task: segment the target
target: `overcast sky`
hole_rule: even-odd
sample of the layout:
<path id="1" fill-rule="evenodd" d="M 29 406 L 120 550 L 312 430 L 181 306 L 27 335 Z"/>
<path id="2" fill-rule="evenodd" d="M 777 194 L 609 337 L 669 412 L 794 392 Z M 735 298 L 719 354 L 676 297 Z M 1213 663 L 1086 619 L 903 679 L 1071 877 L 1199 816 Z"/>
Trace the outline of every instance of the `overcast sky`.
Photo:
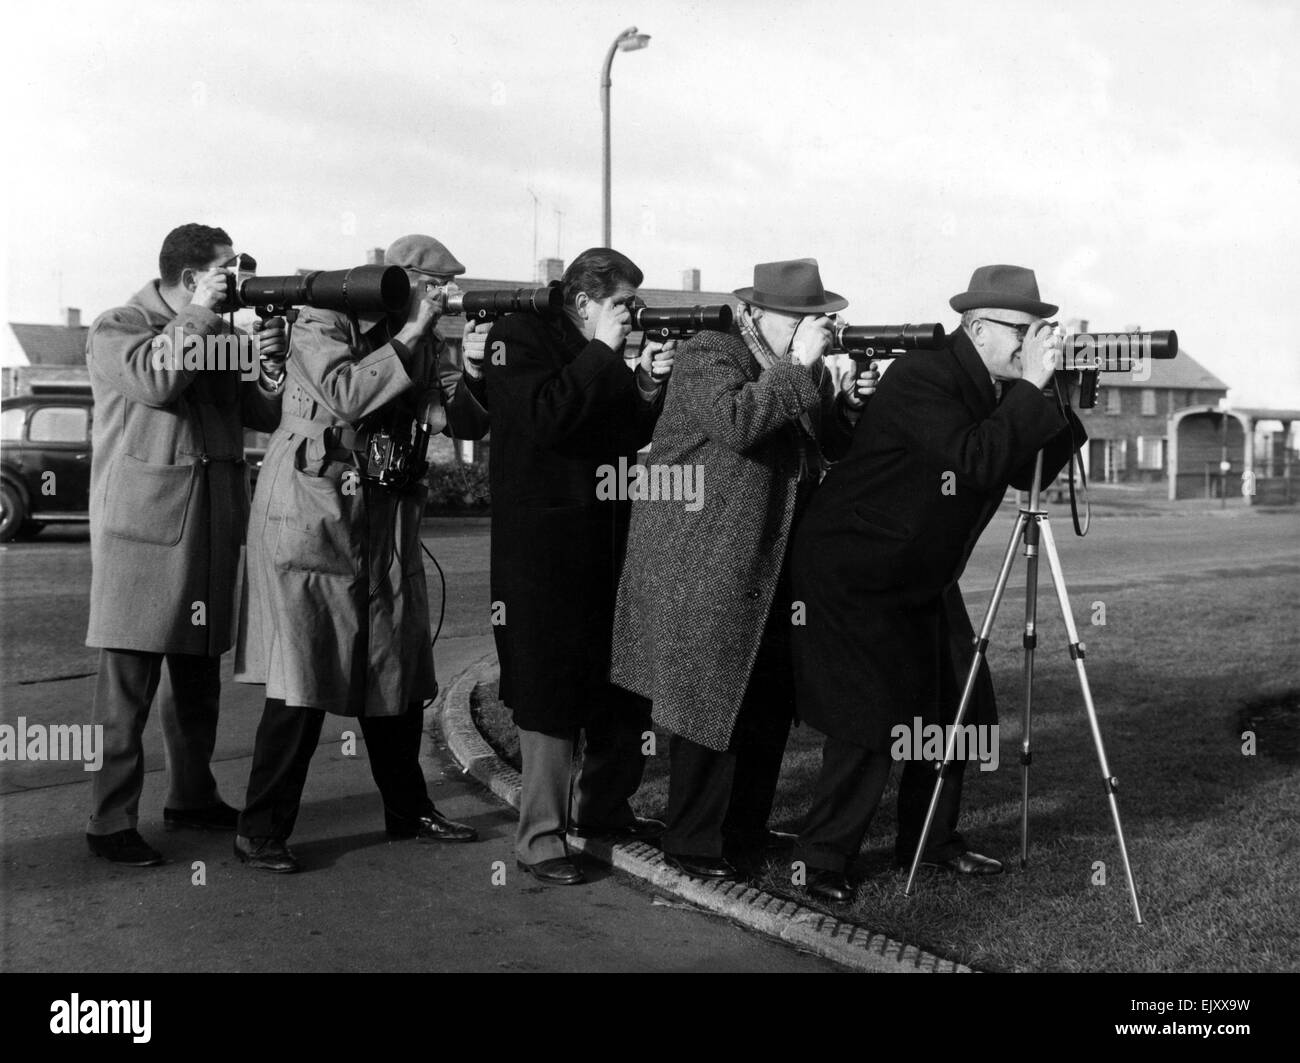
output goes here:
<path id="1" fill-rule="evenodd" d="M 57 322 L 60 305 L 78 305 L 87 319 L 122 301 L 157 273 L 157 250 L 168 229 L 188 220 L 224 226 L 266 273 L 350 266 L 405 232 L 427 231 L 447 243 L 475 276 L 530 281 L 534 249 L 568 259 L 600 240 L 600 64 L 613 37 L 632 24 L 653 36 L 649 49 L 617 55 L 613 70 L 613 243 L 643 266 L 649 286 L 678 287 L 683 268 L 700 267 L 706 290 L 748 285 L 754 262 L 814 255 L 827 285 L 851 300 L 846 317 L 857 323 L 955 319 L 946 303 L 980 263 L 1011 262 L 1035 268 L 1043 297 L 1097 328 L 1177 328 L 1185 349 L 1231 384 L 1234 403 L 1300 407 L 1300 364 L 1292 326 L 1300 279 L 1300 17 L 1288 3 L 898 2 L 491 2 L 72 3 L 53 1 L 7 8 L 8 194 L 4 271 L 5 321 Z"/>

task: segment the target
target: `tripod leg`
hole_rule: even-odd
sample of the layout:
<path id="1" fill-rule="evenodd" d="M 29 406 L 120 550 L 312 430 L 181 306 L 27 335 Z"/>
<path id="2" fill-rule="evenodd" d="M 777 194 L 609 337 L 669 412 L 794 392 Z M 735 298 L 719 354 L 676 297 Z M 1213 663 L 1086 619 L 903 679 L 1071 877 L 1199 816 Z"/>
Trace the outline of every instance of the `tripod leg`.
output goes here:
<path id="1" fill-rule="evenodd" d="M 1022 870 L 1028 866 L 1029 783 L 1031 758 L 1031 717 L 1035 650 L 1037 635 L 1036 627 L 1039 547 L 1039 521 L 1042 514 L 1035 513 L 1028 519 L 1025 530 L 1026 581 L 1025 610 L 1023 690 L 1021 770 L 1022 779 L 1021 846 L 1020 865 Z"/>
<path id="2" fill-rule="evenodd" d="M 1143 921 L 1121 824 L 1115 793 L 1118 781 L 1111 775 L 1084 664 L 1084 649 L 1079 641 L 1060 563 L 1049 524 L 1044 517 L 1041 523 L 1042 538 L 1069 640 L 1069 652 L 1075 662 L 1088 719 L 1098 757 L 1125 872 L 1130 898 L 1136 921 L 1140 925 Z"/>
<path id="3" fill-rule="evenodd" d="M 968 672 L 955 718 L 946 740 L 944 758 L 937 774 L 936 782 L 910 869 L 904 892 L 908 897 L 913 894 L 915 878 L 926 846 L 943 788 L 948 767 L 952 760 L 957 736 L 972 697 L 981 664 L 985 657 L 989 639 L 1015 556 L 1016 547 L 1026 523 L 1026 514 L 1021 511 L 1010 537 L 988 609 L 975 644 L 975 654 Z"/>

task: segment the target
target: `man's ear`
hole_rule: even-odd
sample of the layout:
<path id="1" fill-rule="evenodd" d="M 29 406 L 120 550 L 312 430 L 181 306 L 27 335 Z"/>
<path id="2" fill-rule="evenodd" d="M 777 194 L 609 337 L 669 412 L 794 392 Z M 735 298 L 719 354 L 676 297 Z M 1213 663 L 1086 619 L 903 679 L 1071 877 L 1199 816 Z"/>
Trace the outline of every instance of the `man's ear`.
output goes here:
<path id="1" fill-rule="evenodd" d="M 181 279 L 181 286 L 191 293 L 195 292 L 197 287 L 197 271 L 188 267 L 182 270 Z"/>
<path id="2" fill-rule="evenodd" d="M 586 320 L 588 316 L 588 308 L 591 301 L 589 295 L 585 292 L 580 291 L 575 295 L 574 306 L 575 310 L 582 319 Z"/>

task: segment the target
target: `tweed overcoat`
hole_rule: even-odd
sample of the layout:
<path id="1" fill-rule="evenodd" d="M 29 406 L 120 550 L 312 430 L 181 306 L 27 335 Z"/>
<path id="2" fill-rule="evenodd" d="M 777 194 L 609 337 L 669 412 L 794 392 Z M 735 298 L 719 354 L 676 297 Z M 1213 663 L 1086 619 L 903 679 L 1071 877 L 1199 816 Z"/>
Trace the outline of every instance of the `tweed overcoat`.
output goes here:
<path id="1" fill-rule="evenodd" d="M 793 557 L 794 594 L 807 604 L 806 624 L 793 629 L 793 651 L 798 704 L 804 719 L 825 734 L 876 750 L 889 748 L 891 727 L 919 716 L 927 723 L 949 722 L 972 658 L 972 626 L 957 584 L 976 541 L 997 510 L 1008 484 L 1027 489 L 1038 449 L 1044 449 L 1044 484 L 1063 467 L 1071 451 L 1070 431 L 1056 404 L 1022 380 L 1006 383 L 999 401 L 987 370 L 963 330 L 958 331 L 945 351 L 909 353 L 889 368 L 856 431 L 849 452 L 827 475 L 797 533 Z M 964 722 L 990 724 L 997 720 L 992 686 L 986 665 L 979 675 L 975 702 Z M 1076 445 L 1087 436 L 1071 410 Z"/>
<path id="2" fill-rule="evenodd" d="M 266 684 L 266 697 L 348 716 L 389 716 L 403 713 L 411 702 L 436 696 L 427 590 L 419 532 L 427 490 L 422 482 L 401 490 L 372 485 L 358 477 L 356 456 L 339 445 L 338 430 L 372 431 L 395 412 L 421 414 L 459 438 L 482 438 L 488 417 L 460 381 L 461 374 L 442 343 L 427 336 L 409 350 L 392 338 L 397 326 L 388 318 L 352 320 L 338 312 L 312 309 L 302 312 L 293 330 L 281 424 L 270 441 L 253 500 L 235 665 L 236 681 Z"/>
<path id="3" fill-rule="evenodd" d="M 609 705 L 609 645 L 615 594 L 626 535 L 629 501 L 597 491 L 610 469 L 635 459 L 636 451 L 648 441 L 662 400 L 643 397 L 623 357 L 599 340 L 587 341 L 567 318 L 551 323 L 531 314 L 511 314 L 497 321 L 489 333 L 484 371 L 487 401 L 492 417 L 490 471 L 492 498 L 491 588 L 494 633 L 501 671 L 500 694 L 521 729 L 565 734 Z"/>
<path id="4" fill-rule="evenodd" d="M 184 362 L 160 357 L 159 337 L 166 336 L 177 356 L 195 340 L 232 332 L 220 315 L 193 304 L 177 313 L 167 305 L 155 280 L 140 290 L 126 305 L 101 314 L 88 330 L 86 358 L 94 399 L 93 445 L 89 504 L 92 569 L 87 645 L 114 649 L 216 656 L 231 646 L 237 569 L 249 507 L 247 472 L 244 463 L 243 428 L 271 431 L 279 419 L 280 397 L 263 391 L 256 380 L 242 380 L 238 364 L 225 369 L 182 368 Z M 182 347 L 174 345 L 178 328 Z"/>
<path id="5" fill-rule="evenodd" d="M 832 461 L 849 442 L 851 427 L 837 398 L 831 369 L 780 362 L 763 371 L 735 327 L 729 333 L 701 332 L 679 348 L 663 411 L 656 427 L 648 459 L 651 465 L 691 465 L 703 470 L 703 506 L 693 513 L 679 502 L 640 498 L 633 503 L 627 556 L 619 586 L 612 651 L 611 681 L 653 701 L 653 717 L 658 724 L 709 749 L 728 749 L 776 593 L 794 518 L 801 449 L 790 426 L 808 413 L 823 454 Z"/>

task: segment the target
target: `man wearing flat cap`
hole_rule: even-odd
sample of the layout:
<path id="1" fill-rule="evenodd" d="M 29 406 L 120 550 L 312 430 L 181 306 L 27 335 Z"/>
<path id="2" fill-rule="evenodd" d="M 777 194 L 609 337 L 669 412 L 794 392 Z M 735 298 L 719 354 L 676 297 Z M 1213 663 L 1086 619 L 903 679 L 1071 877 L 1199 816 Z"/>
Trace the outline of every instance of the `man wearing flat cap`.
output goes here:
<path id="1" fill-rule="evenodd" d="M 472 841 L 476 831 L 443 818 L 430 801 L 419 761 L 423 703 L 437 694 L 419 529 L 427 492 L 423 480 L 425 454 L 413 454 L 408 475 L 378 477 L 374 465 L 391 440 L 419 439 L 418 426 L 469 440 L 483 437 L 489 418 L 462 384 L 461 374 L 434 330 L 451 280 L 465 269 L 439 241 L 416 234 L 397 240 L 386 252 L 385 264 L 404 268 L 412 285 L 408 305 L 400 315 L 360 315 L 317 309 L 304 309 L 293 330 L 281 421 L 270 442 L 253 501 L 235 679 L 266 685 L 266 702 L 257 734 L 247 796 L 235 843 L 236 854 L 253 868 L 276 872 L 297 871 L 297 860 L 286 844 L 296 819 L 305 779 L 327 713 L 357 717 L 391 837 L 435 841 Z M 466 327 L 466 347 L 481 343 L 486 335 Z"/>
<path id="2" fill-rule="evenodd" d="M 975 270 L 968 289 L 949 302 L 963 317 L 946 350 L 905 354 L 886 372 L 845 458 L 829 472 L 796 538 L 793 559 L 794 595 L 806 603 L 807 623 L 794 629 L 794 667 L 801 715 L 825 737 L 821 772 L 794 856 L 806 865 L 808 892 L 832 904 L 850 900 L 853 891 L 845 873 L 861 847 L 891 769 L 892 727 L 921 719 L 924 727 L 952 722 L 973 654 L 973 629 L 957 584 L 971 551 L 1010 486 L 1028 489 L 1039 450 L 1044 454 L 1043 482 L 1049 482 L 1087 437 L 1077 419 L 1044 394 L 1059 356 L 1060 338 L 1046 320 L 1058 307 L 1042 302 L 1032 270 L 997 264 Z M 957 829 L 964 760 L 954 763 L 922 858 L 925 864 L 963 875 L 997 874 L 1002 864 L 972 851 Z M 908 759 L 900 782 L 896 859 L 908 866 L 919 840 L 935 779 L 935 764 Z M 967 722 L 989 727 L 997 720 L 988 668 L 982 664 Z"/>
<path id="3" fill-rule="evenodd" d="M 823 358 L 831 346 L 831 313 L 848 305 L 843 298 L 824 289 L 816 260 L 802 259 L 756 265 L 753 286 L 736 290 L 739 307 L 729 333 L 701 331 L 682 347 L 649 454 L 653 465 L 691 465 L 702 480 L 702 506 L 642 497 L 633 503 L 627 558 L 619 585 L 612 653 L 612 681 L 652 701 L 654 720 L 672 733 L 670 792 L 663 848 L 667 861 L 683 873 L 702 879 L 731 878 L 783 839 L 767 829 L 782 758 L 795 710 L 789 645 L 793 613 L 787 561 L 788 545 L 826 465 L 846 448 L 865 396 L 874 388 L 875 372 L 839 384 Z"/>

